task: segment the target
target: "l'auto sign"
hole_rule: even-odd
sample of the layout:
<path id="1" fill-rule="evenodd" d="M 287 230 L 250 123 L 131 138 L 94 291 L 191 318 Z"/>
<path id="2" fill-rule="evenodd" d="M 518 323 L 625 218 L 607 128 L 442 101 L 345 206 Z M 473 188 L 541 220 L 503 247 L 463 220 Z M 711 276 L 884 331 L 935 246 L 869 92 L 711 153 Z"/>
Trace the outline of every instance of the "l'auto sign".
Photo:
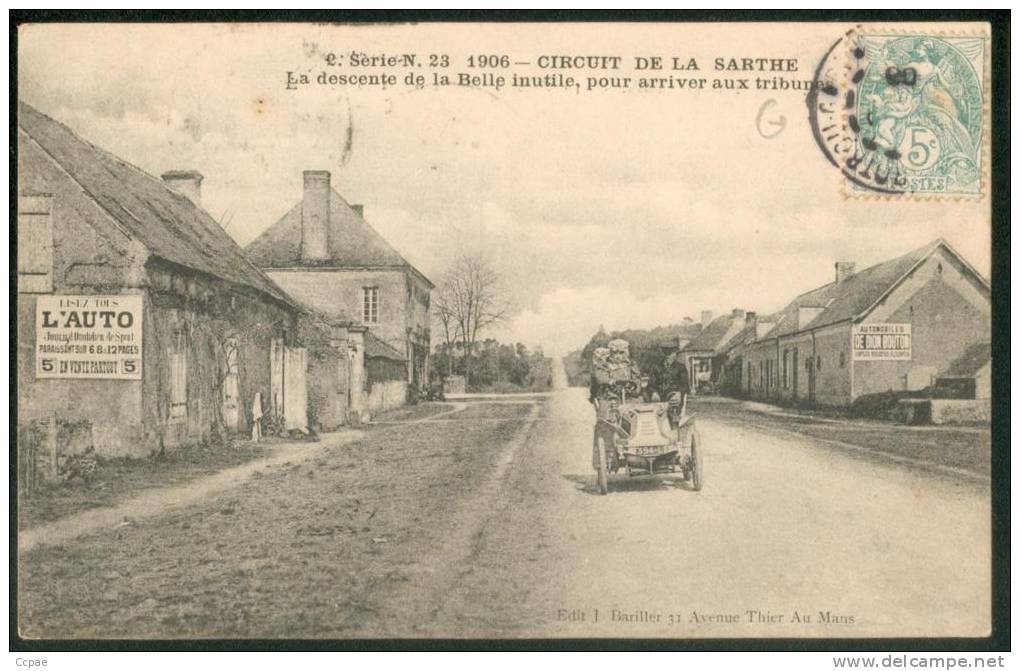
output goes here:
<path id="1" fill-rule="evenodd" d="M 118 295 L 114 296 L 38 296 L 36 311 L 36 378 L 113 379 L 141 380 L 142 352 L 142 323 L 143 305 L 141 295 Z"/>
<path id="2" fill-rule="evenodd" d="M 910 360 L 912 356 L 912 343 L 911 324 L 872 324 L 856 324 L 852 331 L 852 351 L 854 360 Z"/>

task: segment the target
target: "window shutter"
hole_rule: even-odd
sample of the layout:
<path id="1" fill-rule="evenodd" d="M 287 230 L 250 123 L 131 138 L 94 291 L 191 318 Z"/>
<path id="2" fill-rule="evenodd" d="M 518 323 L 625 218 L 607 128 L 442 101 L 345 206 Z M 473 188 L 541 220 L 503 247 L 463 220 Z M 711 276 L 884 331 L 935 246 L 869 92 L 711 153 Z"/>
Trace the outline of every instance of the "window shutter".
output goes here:
<path id="1" fill-rule="evenodd" d="M 52 197 L 47 195 L 20 196 L 18 200 L 18 223 L 17 227 L 18 243 L 18 291 L 24 293 L 48 293 L 53 291 L 52 275 L 53 263 Z"/>

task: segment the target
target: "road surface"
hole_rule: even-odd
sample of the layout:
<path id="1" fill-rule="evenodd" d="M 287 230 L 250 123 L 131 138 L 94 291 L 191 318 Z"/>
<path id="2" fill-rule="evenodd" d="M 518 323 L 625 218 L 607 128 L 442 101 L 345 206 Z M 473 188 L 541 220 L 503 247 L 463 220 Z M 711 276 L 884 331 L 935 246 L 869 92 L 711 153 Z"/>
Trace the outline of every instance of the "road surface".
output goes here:
<path id="1" fill-rule="evenodd" d="M 164 637 L 755 637 L 982 636 L 990 630 L 990 530 L 988 485 L 867 457 L 793 435 L 775 433 L 713 412 L 713 403 L 693 403 L 704 444 L 704 490 L 694 493 L 681 484 L 615 477 L 607 497 L 594 493 L 590 457 L 592 412 L 581 389 L 561 389 L 551 395 L 462 402 L 442 415 L 399 418 L 370 429 L 362 442 L 328 448 L 302 463 L 261 473 L 210 501 L 24 553 L 19 567 L 21 627 L 25 636 Z"/>
<path id="2" fill-rule="evenodd" d="M 568 434 L 581 447 L 590 432 L 591 412 L 579 390 L 568 390 L 551 401 L 550 420 L 539 427 L 530 453 L 543 471 L 563 474 L 559 482 L 545 482 L 541 497 L 545 526 L 556 549 L 546 582 L 560 586 L 547 608 L 566 607 L 568 621 L 556 621 L 554 633 L 566 636 L 799 636 L 944 636 L 988 634 L 990 601 L 990 512 L 987 486 L 977 481 L 939 477 L 787 435 L 769 435 L 750 424 L 713 421 L 712 405 L 702 403 L 698 422 L 705 453 L 705 485 L 701 492 L 619 476 L 608 496 L 593 495 L 590 480 L 590 453 L 562 441 Z M 538 636 L 548 622 L 530 630 Z"/>

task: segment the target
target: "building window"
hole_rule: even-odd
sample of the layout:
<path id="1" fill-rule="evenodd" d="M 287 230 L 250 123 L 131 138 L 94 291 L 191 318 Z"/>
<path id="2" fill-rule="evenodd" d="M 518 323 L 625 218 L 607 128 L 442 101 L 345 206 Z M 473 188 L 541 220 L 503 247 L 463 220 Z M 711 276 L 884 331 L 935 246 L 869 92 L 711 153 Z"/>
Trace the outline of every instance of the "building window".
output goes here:
<path id="1" fill-rule="evenodd" d="M 789 350 L 784 349 L 783 352 L 782 375 L 783 388 L 788 390 L 789 386 L 789 365 L 790 361 L 789 356 Z"/>
<path id="2" fill-rule="evenodd" d="M 372 324 L 378 323 L 379 291 L 379 287 L 363 287 L 363 322 Z"/>
<path id="3" fill-rule="evenodd" d="M 822 367 L 822 361 L 820 355 L 818 355 L 816 359 L 816 369 L 817 371 L 821 371 Z"/>
<path id="4" fill-rule="evenodd" d="M 18 291 L 22 293 L 47 293 L 52 291 L 53 253 L 54 248 L 51 213 L 52 196 L 20 196 L 18 202 L 17 243 L 18 271 Z"/>
<path id="5" fill-rule="evenodd" d="M 840 352 L 839 362 L 839 366 L 840 368 L 844 368 L 846 364 L 846 359 L 845 352 Z"/>

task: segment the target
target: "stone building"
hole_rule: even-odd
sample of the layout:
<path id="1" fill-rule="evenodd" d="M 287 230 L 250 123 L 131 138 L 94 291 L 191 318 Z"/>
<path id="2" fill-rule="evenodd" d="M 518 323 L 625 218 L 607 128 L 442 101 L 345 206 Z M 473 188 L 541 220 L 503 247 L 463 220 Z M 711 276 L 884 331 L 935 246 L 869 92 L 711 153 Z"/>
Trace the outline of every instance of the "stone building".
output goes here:
<path id="1" fill-rule="evenodd" d="M 20 103 L 17 122 L 18 176 L 17 385 L 19 430 L 42 420 L 86 427 L 96 451 L 107 456 L 141 456 L 186 443 L 203 442 L 219 431 L 250 433 L 253 401 L 258 393 L 266 416 L 284 416 L 284 386 L 304 374 L 285 362 L 302 357 L 293 336 L 302 309 L 244 255 L 243 251 L 199 205 L 201 176 L 196 173 L 168 173 L 167 184 L 90 143 L 25 103 Z M 305 408 L 291 402 L 291 420 L 299 422 Z"/>
<path id="2" fill-rule="evenodd" d="M 420 388 L 428 381 L 430 342 L 430 296 L 434 284 L 404 258 L 367 223 L 362 206 L 349 204 L 332 186 L 330 172 L 313 170 L 303 172 L 304 187 L 302 200 L 245 248 L 249 258 L 292 296 L 310 307 L 330 314 L 341 313 L 351 316 L 381 342 L 373 350 L 377 359 L 396 356 L 404 363 L 403 373 L 394 381 L 392 366 L 374 365 L 377 376 L 385 369 L 387 379 L 369 379 L 369 403 L 376 406 L 383 399 L 382 407 L 390 407 L 398 397 L 401 403 L 406 396 L 406 387 Z M 386 383 L 386 391 L 374 392 L 371 386 Z M 393 388 L 398 381 L 405 389 L 399 392 Z"/>
<path id="3" fill-rule="evenodd" d="M 711 312 L 702 312 L 703 329 L 697 335 L 683 346 L 681 353 L 689 372 L 693 393 L 709 388 L 718 386 L 723 367 L 720 356 L 734 336 L 745 327 L 745 312 L 741 309 L 733 309 L 731 313 L 711 320 Z"/>
<path id="4" fill-rule="evenodd" d="M 798 296 L 777 313 L 766 318 L 749 320 L 754 333 L 729 352 L 734 385 L 743 395 L 766 400 L 845 407 L 863 395 L 894 391 L 913 391 L 931 388 L 936 378 L 976 344 L 990 342 L 990 284 L 944 240 L 939 239 L 908 253 L 857 272 L 853 262 L 837 262 L 834 281 Z"/>

